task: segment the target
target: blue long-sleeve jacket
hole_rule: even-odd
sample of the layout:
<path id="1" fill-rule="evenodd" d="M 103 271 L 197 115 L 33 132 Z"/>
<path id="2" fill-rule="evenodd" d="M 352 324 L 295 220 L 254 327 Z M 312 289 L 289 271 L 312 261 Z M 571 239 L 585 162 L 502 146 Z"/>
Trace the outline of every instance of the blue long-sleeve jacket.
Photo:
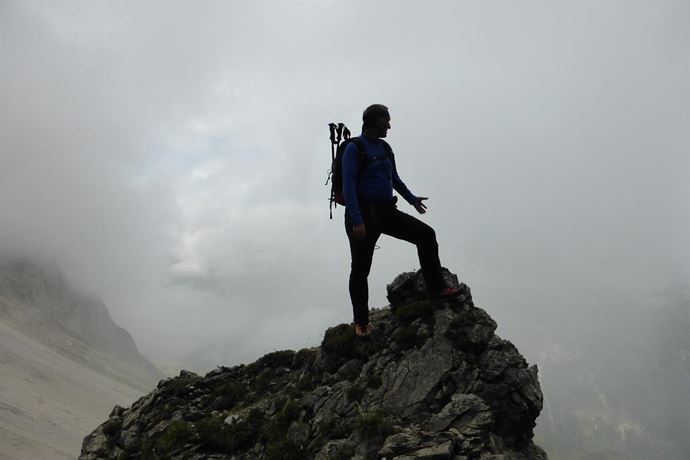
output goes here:
<path id="1" fill-rule="evenodd" d="M 393 190 L 397 191 L 407 202 L 413 205 L 417 200 L 399 177 L 394 159 L 390 161 L 386 155 L 383 140 L 372 140 L 361 134 L 359 137 L 364 145 L 368 160 L 365 169 L 359 175 L 359 151 L 357 145 L 353 142 L 348 144 L 343 154 L 343 192 L 347 210 L 352 220 L 353 225 L 363 224 L 363 219 L 360 206 L 371 204 L 389 204 L 393 198 Z"/>

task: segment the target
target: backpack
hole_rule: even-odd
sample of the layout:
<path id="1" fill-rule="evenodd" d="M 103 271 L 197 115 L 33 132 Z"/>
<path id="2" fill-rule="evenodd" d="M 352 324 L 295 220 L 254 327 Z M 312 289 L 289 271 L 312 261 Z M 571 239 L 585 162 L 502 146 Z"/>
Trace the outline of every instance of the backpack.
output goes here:
<path id="1" fill-rule="evenodd" d="M 330 219 L 332 219 L 332 209 L 339 204 L 345 207 L 345 202 L 343 192 L 342 161 L 345 149 L 351 142 L 357 146 L 359 154 L 358 169 L 358 177 L 362 174 L 369 161 L 369 157 L 366 152 L 363 142 L 358 138 L 350 138 L 350 130 L 342 123 L 329 123 L 332 154 L 332 164 L 326 182 L 326 186 L 331 180 L 330 209 Z M 386 157 L 392 160 L 394 156 L 391 147 L 387 142 L 383 141 Z"/>

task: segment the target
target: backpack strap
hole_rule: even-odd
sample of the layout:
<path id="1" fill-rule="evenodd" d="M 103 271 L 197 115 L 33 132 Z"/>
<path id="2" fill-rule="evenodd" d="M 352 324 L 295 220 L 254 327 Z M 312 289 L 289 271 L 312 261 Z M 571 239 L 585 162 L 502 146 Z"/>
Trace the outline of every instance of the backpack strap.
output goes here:
<path id="1" fill-rule="evenodd" d="M 383 141 L 384 149 L 385 153 L 388 159 L 392 161 L 394 160 L 394 154 L 391 146 L 385 140 L 381 139 L 382 143 Z"/>
<path id="2" fill-rule="evenodd" d="M 351 138 L 347 141 L 354 143 L 357 147 L 359 152 L 358 161 L 358 172 L 357 177 L 359 178 L 362 174 L 364 170 L 369 162 L 369 157 L 366 152 L 364 144 L 360 138 Z M 394 154 L 392 149 L 390 145 L 385 140 L 381 139 L 383 143 L 384 149 L 384 154 L 386 158 L 394 164 Z"/>
<path id="3" fill-rule="evenodd" d="M 349 141 L 355 144 L 358 150 L 359 155 L 358 156 L 358 172 L 357 177 L 361 176 L 363 172 L 368 161 L 368 156 L 366 152 L 364 144 L 360 138 L 350 138 Z"/>

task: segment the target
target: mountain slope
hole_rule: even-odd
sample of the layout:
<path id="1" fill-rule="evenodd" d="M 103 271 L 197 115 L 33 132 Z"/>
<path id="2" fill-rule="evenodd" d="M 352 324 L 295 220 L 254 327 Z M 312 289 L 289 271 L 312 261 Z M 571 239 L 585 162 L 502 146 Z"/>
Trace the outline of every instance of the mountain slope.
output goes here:
<path id="1" fill-rule="evenodd" d="M 0 319 L 51 348 L 75 359 L 83 358 L 89 349 L 101 351 L 121 362 L 140 369 L 150 377 L 162 377 L 160 371 L 144 357 L 140 354 L 130 334 L 113 322 L 104 303 L 99 299 L 76 289 L 68 283 L 57 266 L 51 263 L 44 263 L 21 258 L 0 258 Z M 98 362 L 92 360 L 84 363 L 90 366 L 98 367 Z M 109 368 L 102 368 L 98 371 L 111 372 Z"/>
<path id="2" fill-rule="evenodd" d="M 77 292 L 64 279 L 56 268 L 24 260 L 0 260 L 0 459 L 50 459 L 75 458 L 84 435 L 96 422 L 106 415 L 113 404 L 129 404 L 153 387 L 162 375 L 148 360 L 139 354 L 129 334 L 114 324 L 103 303 Z"/>
<path id="3" fill-rule="evenodd" d="M 68 358 L 0 321 L 0 459 L 45 459 L 76 458 L 84 433 L 106 414 L 113 404 L 128 404 L 140 396 L 146 389 L 145 381 L 132 379 L 133 385 L 123 384 L 126 374 L 118 381 L 76 361 Z M 94 354 L 93 359 L 107 359 L 107 356 Z"/>

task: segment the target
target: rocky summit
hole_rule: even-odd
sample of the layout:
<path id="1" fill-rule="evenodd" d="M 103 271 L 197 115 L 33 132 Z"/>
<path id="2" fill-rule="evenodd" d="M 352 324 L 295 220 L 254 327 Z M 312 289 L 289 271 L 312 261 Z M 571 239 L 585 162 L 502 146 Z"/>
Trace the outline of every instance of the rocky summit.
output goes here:
<path id="1" fill-rule="evenodd" d="M 484 310 L 473 305 L 469 288 L 446 270 L 446 281 L 461 288 L 461 296 L 443 301 L 427 301 L 421 273 L 402 273 L 388 287 L 389 307 L 371 310 L 371 320 L 376 329 L 368 338 L 356 338 L 352 326 L 344 323 L 328 329 L 319 348 L 269 353 L 250 365 L 217 368 L 203 377 L 183 370 L 177 377 L 161 381 L 155 390 L 126 409 L 116 406 L 107 421 L 85 438 L 80 459 L 194 459 L 339 460 L 343 459 L 433 460 L 546 460 L 546 453 L 532 442 L 534 423 L 543 405 L 536 366 L 529 366 L 512 343 L 495 335 L 496 323 Z"/>

